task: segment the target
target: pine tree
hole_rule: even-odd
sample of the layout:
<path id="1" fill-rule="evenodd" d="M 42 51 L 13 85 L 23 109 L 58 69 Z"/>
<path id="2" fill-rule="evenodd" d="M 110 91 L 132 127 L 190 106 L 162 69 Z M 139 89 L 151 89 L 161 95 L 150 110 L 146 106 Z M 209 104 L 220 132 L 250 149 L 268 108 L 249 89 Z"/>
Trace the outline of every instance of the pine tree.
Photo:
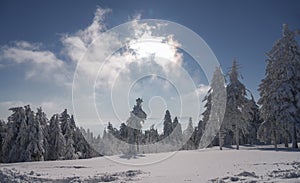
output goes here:
<path id="1" fill-rule="evenodd" d="M 77 158 L 76 153 L 76 151 L 74 147 L 74 132 L 76 128 L 76 126 L 73 115 L 72 114 L 71 118 L 67 111 L 67 109 L 65 109 L 60 115 L 59 119 L 61 126 L 62 134 L 64 135 L 66 144 L 64 159 L 75 159 Z"/>
<path id="2" fill-rule="evenodd" d="M 173 128 L 173 133 L 172 137 L 175 137 L 173 138 L 176 145 L 177 143 L 178 145 L 182 143 L 183 137 L 182 128 L 180 123 L 179 122 L 177 117 L 175 117 L 172 124 L 173 125 L 172 130 Z"/>
<path id="3" fill-rule="evenodd" d="M 224 142 L 225 130 L 221 124 L 224 116 L 226 104 L 226 98 L 225 79 L 219 66 L 214 72 L 210 87 L 207 94 L 203 100 L 204 103 L 206 100 L 205 110 L 202 114 L 203 118 L 198 124 L 197 132 L 198 134 L 196 139 L 197 147 L 199 142 L 199 147 L 203 148 L 208 146 L 215 137 L 218 132 L 219 136 L 218 135 L 220 150 L 222 147 Z"/>
<path id="4" fill-rule="evenodd" d="M 0 163 L 5 161 L 3 161 L 4 158 L 3 153 L 4 155 L 2 148 L 4 144 L 4 141 L 5 135 L 7 132 L 7 126 L 5 122 L 1 120 L 0 121 Z"/>
<path id="5" fill-rule="evenodd" d="M 25 156 L 25 161 L 43 161 L 44 159 L 44 155 L 45 151 L 43 145 L 44 138 L 42 129 L 39 121 L 35 119 L 34 113 L 33 111 L 29 111 L 28 116 L 28 133 L 27 131 L 28 137 L 28 144 L 25 152 L 26 158 Z"/>
<path id="6" fill-rule="evenodd" d="M 274 45 L 270 52 L 267 53 L 267 64 L 265 77 L 262 81 L 259 87 L 260 95 L 261 97 L 258 102 L 261 106 L 260 114 L 264 121 L 259 129 L 260 133 L 259 132 L 260 139 L 265 140 L 270 134 L 275 147 L 277 150 L 277 142 L 280 135 L 287 137 L 286 130 L 290 131 L 292 138 L 292 144 L 293 148 L 298 148 L 297 139 L 297 128 L 299 128 L 300 122 L 300 52 L 298 43 L 295 39 L 296 31 L 293 32 L 289 30 L 287 25 L 283 25 L 283 36 Z"/>
<path id="7" fill-rule="evenodd" d="M 76 153 L 75 158 L 89 158 L 93 157 L 102 156 L 92 147 L 91 146 L 84 137 L 80 129 L 76 127 L 74 133 L 73 138 L 74 144 L 74 148 Z M 71 115 L 71 122 L 73 118 Z"/>
<path id="8" fill-rule="evenodd" d="M 49 142 L 49 121 L 45 113 L 43 112 L 41 107 L 39 107 L 38 109 L 37 107 L 36 118 L 36 119 L 40 124 L 42 130 L 42 134 L 44 138 L 43 141 L 43 145 L 45 153 L 44 154 L 44 159 L 46 160 L 50 159 L 48 157 L 48 152 L 50 151 Z"/>
<path id="9" fill-rule="evenodd" d="M 163 137 L 165 138 L 170 136 L 173 130 L 172 120 L 171 119 L 171 115 L 169 111 L 170 110 L 166 110 L 166 111 L 163 124 Z"/>
<path id="10" fill-rule="evenodd" d="M 65 133 L 64 135 L 66 143 L 66 146 L 65 159 L 76 159 L 76 156 L 75 152 L 73 136 L 74 136 L 74 129 L 72 129 L 71 124 L 71 120 L 68 120 L 65 124 Z"/>
<path id="11" fill-rule="evenodd" d="M 250 118 L 250 111 L 251 111 L 248 106 L 248 102 L 246 90 L 245 86 L 238 80 L 239 76 L 237 63 L 234 59 L 232 67 L 229 73 L 229 83 L 227 86 L 227 101 L 225 114 L 223 123 L 225 130 L 226 128 L 233 131 L 235 136 L 236 149 L 239 149 L 240 137 L 240 133 L 244 134 L 249 133 L 248 130 Z"/>
<path id="12" fill-rule="evenodd" d="M 126 124 L 125 123 L 121 123 L 119 132 L 120 134 L 120 139 L 124 141 L 126 141 L 128 137 L 128 128 Z"/>
<path id="13" fill-rule="evenodd" d="M 129 127 L 128 135 L 130 147 L 129 152 L 129 154 L 134 154 L 137 152 L 139 152 L 139 144 L 141 140 L 141 132 L 142 124 L 147 117 L 147 115 L 143 110 L 141 105 L 143 101 L 141 98 L 137 98 L 139 99 L 136 99 L 136 105 L 132 108 L 134 109 L 130 112 L 130 116 L 129 118 L 126 122 L 128 127 Z M 134 144 L 136 144 L 136 151 L 134 148 Z"/>
<path id="14" fill-rule="evenodd" d="M 16 110 L 14 114 L 10 117 L 14 117 L 12 116 L 15 115 L 18 117 L 14 119 L 12 119 L 12 123 L 13 122 L 15 127 L 18 127 L 19 125 L 19 128 L 15 128 L 14 135 L 16 137 L 14 141 L 13 139 L 13 145 L 9 154 L 10 163 L 11 162 L 21 162 L 26 160 L 26 157 L 25 152 L 27 148 L 28 142 L 29 144 L 28 133 L 28 119 L 31 112 L 30 106 L 28 105 L 26 106 L 25 107 L 25 111 L 22 107 Z"/>
<path id="15" fill-rule="evenodd" d="M 197 127 L 195 128 L 194 132 L 195 138 L 194 136 L 196 148 L 199 148 L 200 146 L 200 142 L 202 137 L 203 137 L 205 130 L 206 124 L 207 123 L 202 120 L 199 120 Z"/>
<path id="16" fill-rule="evenodd" d="M 51 160 L 64 159 L 65 154 L 66 150 L 66 142 L 59 123 L 59 119 L 58 114 L 56 114 L 52 116 L 50 120 L 50 132 L 51 130 L 49 144 L 51 150 L 49 153 L 49 159 Z"/>
<path id="17" fill-rule="evenodd" d="M 249 132 L 245 137 L 245 143 L 253 144 L 257 144 L 258 143 L 257 134 L 260 124 L 261 126 L 262 121 L 259 114 L 259 107 L 256 103 L 251 93 L 251 99 L 249 99 L 247 104 L 250 109 L 250 119 L 248 128 L 248 132 Z"/>
<path id="18" fill-rule="evenodd" d="M 15 139 L 14 128 L 14 124 L 9 120 L 7 124 L 7 127 L 6 132 L 3 137 L 1 149 L 2 151 L 2 157 L 3 155 L 2 162 L 8 163 L 6 162 L 11 162 L 10 159 L 9 154 L 13 145 Z"/>
<path id="19" fill-rule="evenodd" d="M 60 123 L 62 132 L 64 136 L 66 133 L 66 129 L 67 127 L 65 126 L 70 125 L 70 116 L 67 111 L 67 109 L 66 109 L 60 114 L 59 119 Z M 72 127 L 73 129 L 73 126 Z"/>
<path id="20" fill-rule="evenodd" d="M 187 150 L 195 149 L 195 145 L 193 139 L 194 138 L 190 138 L 193 136 L 194 130 L 192 119 L 191 116 L 189 119 L 187 128 L 183 131 L 183 137 L 185 144 L 183 148 Z"/>

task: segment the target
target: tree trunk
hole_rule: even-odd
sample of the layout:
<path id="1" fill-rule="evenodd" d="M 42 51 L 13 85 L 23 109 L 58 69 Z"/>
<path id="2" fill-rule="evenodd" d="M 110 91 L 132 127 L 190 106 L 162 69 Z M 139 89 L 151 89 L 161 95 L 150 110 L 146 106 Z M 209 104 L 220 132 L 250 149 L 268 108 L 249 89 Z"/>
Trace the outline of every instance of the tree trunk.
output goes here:
<path id="1" fill-rule="evenodd" d="M 239 131 L 238 126 L 236 121 L 236 149 L 239 150 Z"/>
<path id="2" fill-rule="evenodd" d="M 219 145 L 221 151 L 222 149 L 223 143 L 223 139 L 221 134 L 221 130 L 220 128 L 219 135 Z"/>
<path id="3" fill-rule="evenodd" d="M 274 147 L 276 151 L 278 150 L 277 145 L 277 134 L 276 129 L 272 129 L 275 131 L 273 131 L 274 139 Z"/>
<path id="4" fill-rule="evenodd" d="M 129 131 L 128 135 L 129 133 L 129 154 L 136 154 L 136 151 L 134 145 L 135 147 L 135 132 L 134 130 L 136 129 L 130 128 Z"/>
<path id="5" fill-rule="evenodd" d="M 139 153 L 139 135 L 138 130 L 134 129 L 136 133 L 135 134 L 135 139 L 137 147 L 137 153 Z"/>
<path id="6" fill-rule="evenodd" d="M 294 120 L 293 126 L 293 130 L 292 134 L 293 132 L 292 139 L 292 148 L 298 148 L 297 139 L 297 134 L 296 123 Z"/>
<path id="7" fill-rule="evenodd" d="M 137 143 L 136 141 L 137 145 L 137 153 L 139 153 L 139 146 L 138 137 L 137 139 Z"/>
<path id="8" fill-rule="evenodd" d="M 285 137 L 284 140 L 285 147 L 288 148 L 289 146 L 288 141 L 288 137 Z"/>

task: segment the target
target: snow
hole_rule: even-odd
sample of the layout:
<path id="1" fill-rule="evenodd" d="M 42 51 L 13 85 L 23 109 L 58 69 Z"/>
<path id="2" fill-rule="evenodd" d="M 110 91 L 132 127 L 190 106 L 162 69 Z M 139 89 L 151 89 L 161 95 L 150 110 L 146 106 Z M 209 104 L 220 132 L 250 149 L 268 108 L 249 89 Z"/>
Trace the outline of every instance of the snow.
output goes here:
<path id="1" fill-rule="evenodd" d="M 276 152 L 271 146 L 251 147 L 241 146 L 239 150 L 225 148 L 221 151 L 216 147 L 200 150 L 183 151 L 153 154 L 142 154 L 132 157 L 122 155 L 118 155 L 88 159 L 57 161 L 33 162 L 4 164 L 0 164 L 0 182 L 142 182 L 238 182 L 300 182 L 300 151 L 288 151 L 283 148 Z"/>

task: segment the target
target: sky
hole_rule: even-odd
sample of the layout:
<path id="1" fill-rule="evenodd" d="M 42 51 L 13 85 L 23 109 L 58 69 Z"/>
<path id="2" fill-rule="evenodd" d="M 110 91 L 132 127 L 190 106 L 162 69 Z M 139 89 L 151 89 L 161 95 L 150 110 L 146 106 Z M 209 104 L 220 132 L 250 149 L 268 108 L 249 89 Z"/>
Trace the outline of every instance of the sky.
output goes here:
<path id="1" fill-rule="evenodd" d="M 73 1 L 69 0 L 61 1 L 46 1 L 31 0 L 27 1 L 4 0 L 0 2 L 0 86 L 0 119 L 6 119 L 10 114 L 8 108 L 15 106 L 23 106 L 30 103 L 33 108 L 40 106 L 47 112 L 49 119 L 53 113 L 61 113 L 65 107 L 75 115 L 80 124 L 100 123 L 95 119 L 100 117 L 103 122 L 112 121 L 125 121 L 137 97 L 144 97 L 143 105 L 150 119 L 148 126 L 155 121 L 160 121 L 166 109 L 170 109 L 172 116 L 179 115 L 184 123 L 189 115 L 197 121 L 199 109 L 203 109 L 203 105 L 197 103 L 194 97 L 203 98 L 207 91 L 209 79 L 205 78 L 205 69 L 198 67 L 192 55 L 178 48 L 182 41 L 169 34 L 154 39 L 160 43 L 142 44 L 131 42 L 129 48 L 121 52 L 122 45 L 119 39 L 110 30 L 115 27 L 130 21 L 128 34 L 138 40 L 153 39 L 154 30 L 148 25 L 144 25 L 140 22 L 144 19 L 157 19 L 169 21 L 182 25 L 192 31 L 203 39 L 213 54 L 207 52 L 207 56 L 216 57 L 225 75 L 236 57 L 242 77 L 241 81 L 253 94 L 256 100 L 259 98 L 258 87 L 265 74 L 265 53 L 269 51 L 276 40 L 280 38 L 283 23 L 288 24 L 291 29 L 299 29 L 300 11 L 300 2 L 296 0 L 239 1 L 235 0 L 221 1 L 170 1 L 151 1 L 129 0 L 124 1 L 110 0 Z M 114 52 L 99 73 L 100 63 L 104 62 L 105 54 Z M 176 46 L 162 46 L 163 38 L 168 43 Z M 137 50 L 139 57 L 135 57 L 131 49 Z M 156 53 L 155 57 L 144 50 L 149 50 Z M 200 95 L 188 95 L 192 90 Z M 144 35 L 138 35 L 140 29 Z M 116 52 L 112 48 L 119 48 Z"/>

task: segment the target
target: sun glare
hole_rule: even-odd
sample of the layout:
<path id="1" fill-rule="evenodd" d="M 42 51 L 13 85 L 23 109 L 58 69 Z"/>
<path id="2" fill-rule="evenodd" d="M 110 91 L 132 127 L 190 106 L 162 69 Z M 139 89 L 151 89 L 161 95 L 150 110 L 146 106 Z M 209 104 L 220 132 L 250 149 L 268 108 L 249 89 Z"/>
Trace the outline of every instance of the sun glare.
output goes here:
<path id="1" fill-rule="evenodd" d="M 162 42 L 160 39 L 141 39 L 143 40 L 139 40 L 131 44 L 130 47 L 131 49 L 135 50 L 136 53 L 138 57 L 143 58 L 153 55 L 157 58 L 162 58 L 172 62 L 177 62 L 178 57 L 177 52 L 177 48 L 174 46 L 167 43 Z"/>

